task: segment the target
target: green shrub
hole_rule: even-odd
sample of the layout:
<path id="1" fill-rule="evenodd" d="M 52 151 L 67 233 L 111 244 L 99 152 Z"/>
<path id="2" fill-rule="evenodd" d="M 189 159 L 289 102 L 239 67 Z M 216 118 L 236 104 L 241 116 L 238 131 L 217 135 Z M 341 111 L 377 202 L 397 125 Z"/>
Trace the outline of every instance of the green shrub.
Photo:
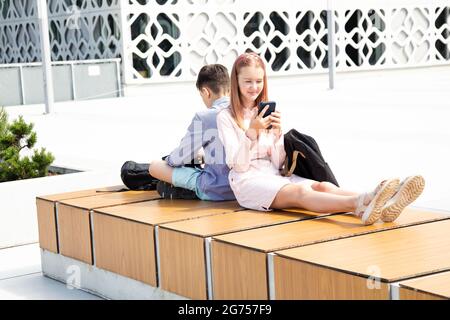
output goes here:
<path id="1" fill-rule="evenodd" d="M 48 168 L 54 160 L 54 156 L 44 148 L 38 150 L 34 150 L 32 156 L 21 156 L 21 152 L 27 149 L 32 150 L 37 141 L 37 136 L 33 129 L 33 123 L 27 124 L 21 116 L 11 124 L 8 123 L 8 117 L 6 111 L 0 107 L 0 182 L 11 181 L 31 178 L 42 177 L 48 175 Z"/>

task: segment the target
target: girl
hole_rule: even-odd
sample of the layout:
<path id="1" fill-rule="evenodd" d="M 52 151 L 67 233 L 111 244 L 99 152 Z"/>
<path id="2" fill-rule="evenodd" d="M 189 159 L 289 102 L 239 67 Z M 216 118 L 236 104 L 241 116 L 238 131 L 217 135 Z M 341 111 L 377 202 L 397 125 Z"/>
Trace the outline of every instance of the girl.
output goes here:
<path id="1" fill-rule="evenodd" d="M 284 177 L 280 175 L 280 170 L 286 156 L 284 149 L 281 127 L 281 116 L 279 112 L 274 112 L 269 116 L 262 118 L 268 106 L 258 114 L 258 102 L 269 100 L 265 64 L 257 54 L 245 53 L 238 57 L 233 66 L 231 74 L 231 92 L 230 107 L 219 112 L 217 119 L 219 137 L 224 145 L 227 164 L 230 168 L 229 181 L 236 198 L 241 206 L 251 209 L 263 211 L 274 209 L 299 208 L 322 213 L 351 212 L 360 218 L 364 224 L 371 225 L 380 218 L 384 221 L 393 221 L 399 216 L 403 209 L 420 195 L 424 186 L 424 179 L 420 176 L 407 177 L 401 184 L 398 179 L 383 180 L 372 192 L 360 194 L 344 190 L 330 183 L 314 181 L 297 176 Z"/>

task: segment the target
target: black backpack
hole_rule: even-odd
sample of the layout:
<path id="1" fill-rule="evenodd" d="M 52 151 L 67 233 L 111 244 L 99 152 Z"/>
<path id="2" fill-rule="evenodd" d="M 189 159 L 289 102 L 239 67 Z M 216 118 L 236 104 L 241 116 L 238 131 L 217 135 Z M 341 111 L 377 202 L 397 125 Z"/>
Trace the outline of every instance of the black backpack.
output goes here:
<path id="1" fill-rule="evenodd" d="M 284 135 L 284 146 L 286 153 L 286 158 L 282 174 L 285 176 L 289 176 L 293 174 L 320 182 L 327 181 L 336 185 L 339 186 L 339 185 L 333 173 L 321 154 L 318 144 L 313 138 L 294 129 L 292 129 Z"/>
<path id="2" fill-rule="evenodd" d="M 156 186 L 159 180 L 153 177 L 149 173 L 149 163 L 137 163 L 133 161 L 126 161 L 121 168 L 121 178 L 124 184 L 131 190 L 156 190 Z"/>

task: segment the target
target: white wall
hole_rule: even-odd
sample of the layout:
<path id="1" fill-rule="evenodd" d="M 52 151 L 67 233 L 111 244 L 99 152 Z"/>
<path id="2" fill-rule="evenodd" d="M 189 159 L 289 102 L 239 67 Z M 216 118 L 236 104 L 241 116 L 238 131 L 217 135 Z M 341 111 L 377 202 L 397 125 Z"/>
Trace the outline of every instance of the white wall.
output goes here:
<path id="1" fill-rule="evenodd" d="M 0 183 L 0 248 L 5 247 L 9 247 L 38 241 L 38 231 L 36 207 L 36 196 L 39 196 L 92 188 L 118 185 L 122 184 L 120 177 L 119 172 L 100 172 L 86 172 L 17 181 Z"/>

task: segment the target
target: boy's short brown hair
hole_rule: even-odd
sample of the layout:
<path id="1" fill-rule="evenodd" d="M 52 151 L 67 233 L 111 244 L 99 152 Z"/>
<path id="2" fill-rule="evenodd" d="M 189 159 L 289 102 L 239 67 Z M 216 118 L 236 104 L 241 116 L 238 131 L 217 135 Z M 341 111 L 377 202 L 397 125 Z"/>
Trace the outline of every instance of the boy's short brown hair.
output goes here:
<path id="1" fill-rule="evenodd" d="M 196 84 L 197 89 L 201 91 L 201 88 L 206 87 L 213 91 L 215 94 L 226 93 L 230 90 L 230 79 L 228 71 L 226 67 L 220 64 L 210 64 L 202 67 L 198 74 Z"/>

